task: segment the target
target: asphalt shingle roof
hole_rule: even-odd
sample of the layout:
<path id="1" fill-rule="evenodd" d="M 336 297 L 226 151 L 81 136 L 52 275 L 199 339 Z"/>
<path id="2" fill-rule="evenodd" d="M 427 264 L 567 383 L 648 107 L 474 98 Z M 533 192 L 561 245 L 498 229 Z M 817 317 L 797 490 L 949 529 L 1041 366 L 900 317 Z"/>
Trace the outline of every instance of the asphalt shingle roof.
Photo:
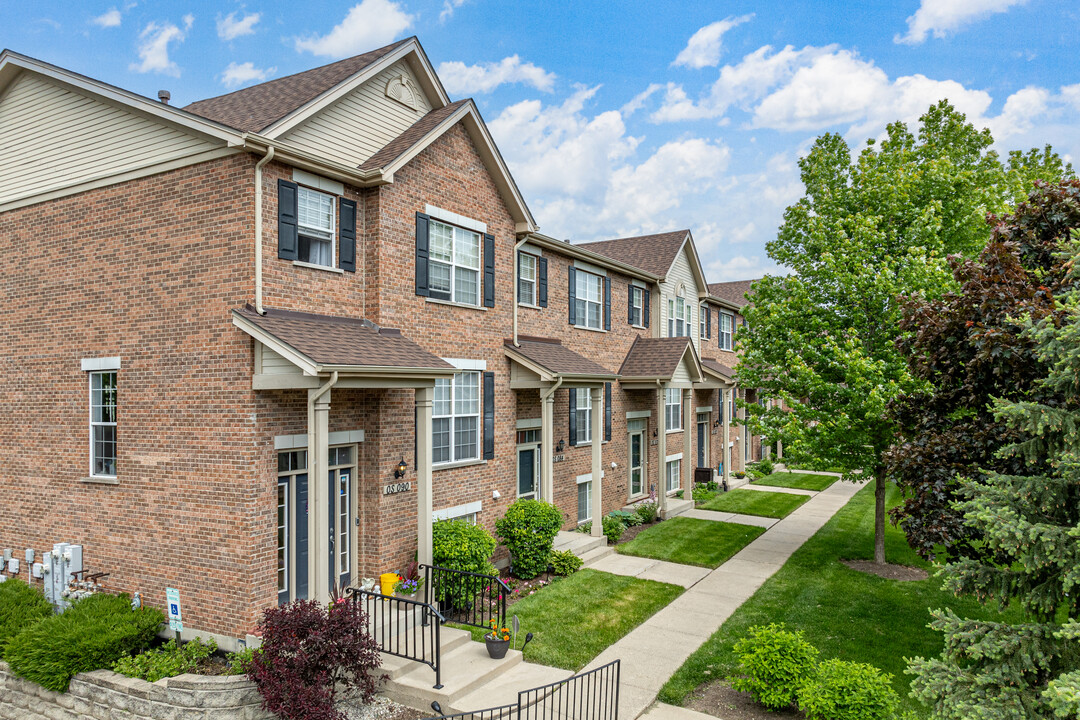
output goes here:
<path id="1" fill-rule="evenodd" d="M 618 374 L 624 378 L 669 378 L 673 376 L 690 342 L 688 337 L 656 338 L 638 336 L 625 357 Z"/>
<path id="2" fill-rule="evenodd" d="M 712 295 L 736 304 L 740 306 L 745 306 L 750 304 L 745 295 L 751 291 L 752 284 L 757 281 L 755 278 L 750 280 L 745 280 L 717 283 L 710 283 L 708 286 L 708 292 Z"/>
<path id="3" fill-rule="evenodd" d="M 386 167 L 420 141 L 430 132 L 462 106 L 470 102 L 467 98 L 449 104 L 441 108 L 430 111 L 360 165 L 360 169 L 374 169 Z"/>
<path id="4" fill-rule="evenodd" d="M 730 380 L 734 377 L 734 369 L 712 358 L 702 357 L 700 361 L 703 367 L 707 368 Z"/>
<path id="5" fill-rule="evenodd" d="M 505 346 L 511 351 L 519 354 L 556 375 L 599 376 L 615 378 L 616 374 L 593 361 L 565 347 L 556 339 L 519 336 L 519 347 L 514 347 L 512 339 L 505 340 Z"/>
<path id="6" fill-rule="evenodd" d="M 627 264 L 653 275 L 665 277 L 690 231 L 685 229 L 671 232 L 579 244 L 579 247 Z"/>

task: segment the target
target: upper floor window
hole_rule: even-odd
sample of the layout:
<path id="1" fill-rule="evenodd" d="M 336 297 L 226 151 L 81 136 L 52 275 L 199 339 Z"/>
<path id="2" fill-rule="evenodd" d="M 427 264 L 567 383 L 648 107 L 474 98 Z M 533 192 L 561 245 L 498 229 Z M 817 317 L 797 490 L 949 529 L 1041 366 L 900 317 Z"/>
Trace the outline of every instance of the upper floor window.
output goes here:
<path id="1" fill-rule="evenodd" d="M 518 301 L 524 304 L 537 305 L 537 256 L 521 252 L 518 256 Z"/>
<path id="2" fill-rule="evenodd" d="M 575 274 L 575 325 L 595 329 L 602 329 L 603 309 L 603 298 L 604 278 L 577 268 Z"/>
<path id="3" fill-rule="evenodd" d="M 718 344 L 720 349 L 729 351 L 733 350 L 734 317 L 730 313 L 721 312 L 719 316 Z"/>
<path id="4" fill-rule="evenodd" d="M 454 374 L 453 379 L 437 379 L 434 390 L 433 414 L 433 463 L 444 463 L 478 459 L 480 450 L 480 372 L 467 371 Z"/>
<path id="5" fill-rule="evenodd" d="M 115 477 L 117 456 L 117 371 L 112 371 L 90 372 L 90 411 L 91 475 L 97 477 Z"/>
<path id="6" fill-rule="evenodd" d="M 443 297 L 463 304 L 480 305 L 481 239 L 479 233 L 453 226 L 431 219 L 429 224 L 430 250 L 428 286 L 432 297 Z"/>
<path id="7" fill-rule="evenodd" d="M 683 297 L 679 296 L 668 301 L 669 314 L 668 323 L 668 333 L 669 337 L 688 337 L 690 334 L 690 309 Z"/>
<path id="8" fill-rule="evenodd" d="M 331 195 L 303 187 L 299 187 L 297 200 L 298 204 L 298 241 L 297 260 L 327 267 L 334 267 L 335 224 L 335 197 Z"/>
<path id="9" fill-rule="evenodd" d="M 699 338 L 704 339 L 711 337 L 711 315 L 709 307 L 703 303 L 699 308 L 699 322 L 700 326 L 699 331 Z"/>
<path id="10" fill-rule="evenodd" d="M 645 327 L 644 318 L 645 311 L 644 306 L 644 301 L 645 289 L 635 286 L 631 286 L 629 301 L 630 305 L 629 312 L 629 321 L 632 326 Z"/>
<path id="11" fill-rule="evenodd" d="M 681 396 L 681 390 L 674 388 L 667 388 L 665 391 L 665 427 L 667 431 L 676 431 L 682 429 Z"/>
<path id="12" fill-rule="evenodd" d="M 577 444 L 586 444 L 591 442 L 592 415 L 591 395 L 589 388 L 579 388 L 574 391 L 577 393 L 575 409 L 576 441 Z"/>

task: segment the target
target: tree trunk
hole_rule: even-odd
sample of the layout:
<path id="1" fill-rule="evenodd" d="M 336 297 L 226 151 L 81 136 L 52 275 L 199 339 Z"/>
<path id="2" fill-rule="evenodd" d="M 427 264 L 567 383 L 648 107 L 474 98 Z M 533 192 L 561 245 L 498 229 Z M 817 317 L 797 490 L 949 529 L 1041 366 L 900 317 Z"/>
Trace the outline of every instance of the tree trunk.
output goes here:
<path id="1" fill-rule="evenodd" d="M 874 564 L 886 565 L 884 536 L 885 530 L 886 478 L 886 469 L 884 465 L 880 465 L 877 469 L 875 475 L 875 525 L 874 548 Z"/>

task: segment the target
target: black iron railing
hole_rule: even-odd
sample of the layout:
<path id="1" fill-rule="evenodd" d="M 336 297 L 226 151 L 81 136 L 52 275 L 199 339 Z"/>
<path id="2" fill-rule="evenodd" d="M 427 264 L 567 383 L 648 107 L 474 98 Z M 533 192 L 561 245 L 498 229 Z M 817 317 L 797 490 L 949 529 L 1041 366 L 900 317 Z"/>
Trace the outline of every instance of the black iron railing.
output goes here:
<path id="1" fill-rule="evenodd" d="M 439 714 L 425 720 L 619 720 L 620 660 L 615 660 L 594 670 L 576 675 L 565 680 L 519 692 L 517 703 L 450 715 Z M 440 711 L 439 706 L 433 702 L 433 710 Z"/>
<path id="2" fill-rule="evenodd" d="M 426 664 L 434 670 L 436 676 L 435 689 L 442 688 L 441 677 L 441 657 L 440 630 L 445 618 L 431 605 L 422 601 L 384 595 L 351 587 L 347 590 L 352 596 L 352 602 L 366 613 L 369 632 L 378 644 L 381 652 Z"/>
<path id="3" fill-rule="evenodd" d="M 438 608 L 446 621 L 488 629 L 493 619 L 501 628 L 506 623 L 506 601 L 511 589 L 497 576 L 462 571 L 431 565 L 420 565 L 425 577 L 424 594 L 426 603 Z"/>

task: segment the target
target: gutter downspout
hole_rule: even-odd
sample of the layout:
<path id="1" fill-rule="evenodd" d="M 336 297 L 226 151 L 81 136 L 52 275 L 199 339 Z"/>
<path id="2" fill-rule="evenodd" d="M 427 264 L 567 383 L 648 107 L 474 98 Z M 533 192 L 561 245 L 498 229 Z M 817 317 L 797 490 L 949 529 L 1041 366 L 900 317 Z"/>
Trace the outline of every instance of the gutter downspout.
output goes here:
<path id="1" fill-rule="evenodd" d="M 275 149 L 272 145 L 267 147 L 266 154 L 255 164 L 255 306 L 257 313 L 261 315 L 265 314 L 262 304 L 263 288 L 262 259 L 262 231 L 263 197 L 262 168 L 275 156 Z M 336 372 L 331 383 L 336 382 Z M 326 390 L 320 390 L 319 395 L 323 394 Z"/>
<path id="2" fill-rule="evenodd" d="M 518 320 L 519 284 L 517 276 L 518 272 L 518 252 L 528 239 L 527 237 L 515 243 L 513 256 L 514 268 L 514 296 L 513 319 L 513 347 L 520 347 L 518 340 Z M 539 273 L 539 267 L 537 267 L 535 272 Z M 559 383 L 562 383 L 560 378 Z M 557 389 L 558 383 L 555 387 Z"/>

